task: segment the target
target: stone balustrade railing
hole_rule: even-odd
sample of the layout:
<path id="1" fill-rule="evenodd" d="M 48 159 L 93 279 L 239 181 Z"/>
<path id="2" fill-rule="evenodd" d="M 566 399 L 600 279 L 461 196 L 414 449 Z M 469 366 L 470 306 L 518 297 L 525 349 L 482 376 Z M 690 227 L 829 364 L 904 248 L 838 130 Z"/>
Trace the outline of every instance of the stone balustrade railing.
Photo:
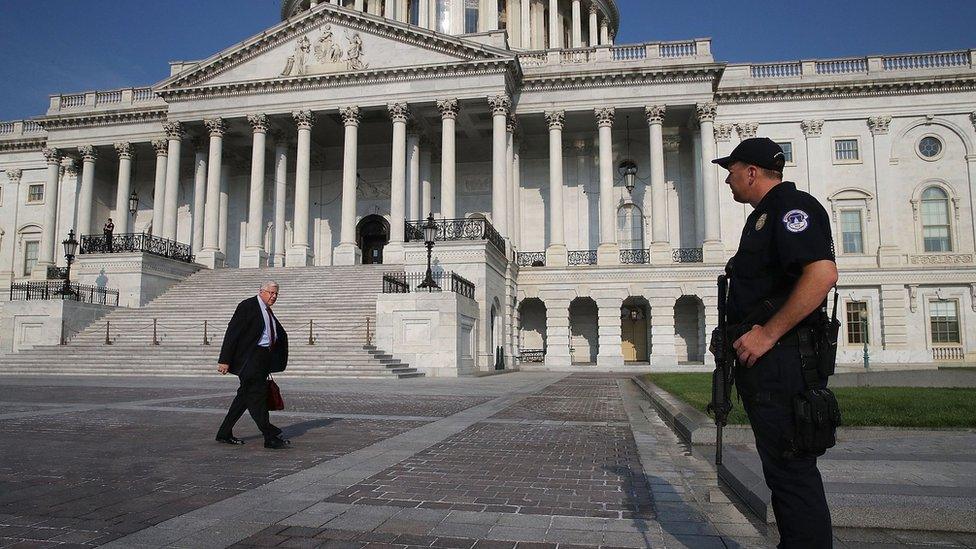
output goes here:
<path id="1" fill-rule="evenodd" d="M 44 130 L 37 122 L 30 120 L 18 120 L 16 121 L 4 121 L 0 122 L 0 139 L 13 138 L 19 138 L 44 137 Z"/>
<path id="2" fill-rule="evenodd" d="M 114 90 L 67 94 L 59 94 L 51 96 L 48 114 L 100 108 L 115 108 L 140 105 L 146 103 L 150 103 L 157 99 L 151 88 L 145 87 L 141 88 L 126 88 Z"/>
<path id="3" fill-rule="evenodd" d="M 519 52 L 518 57 L 523 67 L 531 67 L 569 65 L 592 63 L 630 62 L 649 60 L 668 60 L 684 58 L 711 58 L 710 39 L 697 39 L 688 41 L 672 42 L 659 42 L 623 45 L 605 45 L 592 47 Z"/>
<path id="4" fill-rule="evenodd" d="M 870 74 L 897 71 L 915 71 L 945 69 L 976 68 L 976 50 L 958 50 L 960 51 L 925 53 L 908 55 L 859 57 L 822 60 L 812 60 L 744 65 L 730 65 L 726 71 L 726 77 L 738 78 L 744 76 L 738 73 L 748 70 L 748 77 L 756 79 L 788 78 L 795 77 Z"/>

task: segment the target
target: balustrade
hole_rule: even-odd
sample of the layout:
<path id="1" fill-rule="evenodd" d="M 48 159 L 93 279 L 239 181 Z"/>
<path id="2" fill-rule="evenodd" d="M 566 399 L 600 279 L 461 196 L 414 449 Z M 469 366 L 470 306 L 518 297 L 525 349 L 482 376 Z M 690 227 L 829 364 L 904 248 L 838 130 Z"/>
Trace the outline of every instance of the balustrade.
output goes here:
<path id="1" fill-rule="evenodd" d="M 23 282 L 10 284 L 9 301 L 50 300 L 65 300 L 104 305 L 118 306 L 119 296 L 118 290 L 88 285 L 74 284 L 66 284 L 61 281 L 45 281 L 41 282 Z"/>
<path id="2" fill-rule="evenodd" d="M 753 78 L 772 78 L 802 76 L 802 67 L 800 62 L 792 62 L 790 63 L 779 63 L 755 65 L 750 65 L 750 73 Z"/>
<path id="3" fill-rule="evenodd" d="M 678 248 L 672 250 L 672 258 L 674 263 L 703 263 L 703 248 Z"/>
<path id="4" fill-rule="evenodd" d="M 650 261 L 650 249 L 622 249 L 620 252 L 620 260 L 621 264 L 648 264 Z"/>
<path id="5" fill-rule="evenodd" d="M 692 57 L 697 55 L 697 44 L 693 41 L 686 42 L 664 43 L 660 44 L 660 56 L 663 58 L 671 58 Z"/>
<path id="6" fill-rule="evenodd" d="M 817 74 L 824 74 L 828 75 L 835 74 L 849 74 L 866 73 L 868 70 L 868 62 L 866 58 L 855 58 L 851 59 L 842 59 L 822 61 L 815 62 L 815 70 Z"/>
<path id="7" fill-rule="evenodd" d="M 505 253 L 505 241 L 486 218 L 469 218 L 467 219 L 448 219 L 434 220 L 437 227 L 435 241 L 478 240 L 486 240 L 501 252 Z M 405 238 L 407 242 L 424 240 L 423 226 L 428 222 L 425 220 L 407 221 L 405 228 Z"/>
<path id="8" fill-rule="evenodd" d="M 520 267 L 541 266 L 545 266 L 546 258 L 546 252 L 517 252 L 517 263 Z"/>
<path id="9" fill-rule="evenodd" d="M 437 286 L 421 287 L 426 277 L 426 273 L 416 272 L 388 272 L 383 275 L 383 293 L 408 293 L 449 291 L 471 299 L 475 299 L 475 288 L 474 284 L 456 273 L 449 271 L 439 271 L 430 273 Z"/>
<path id="10" fill-rule="evenodd" d="M 186 262 L 191 263 L 195 260 L 190 245 L 144 233 L 113 234 L 110 240 L 104 234 L 86 235 L 81 236 L 80 254 L 116 253 L 131 252 L 141 252 Z"/>
<path id="11" fill-rule="evenodd" d="M 887 56 L 882 59 L 882 66 L 885 71 L 896 70 L 934 69 L 951 67 L 968 66 L 970 62 L 968 51 L 957 51 L 953 52 L 946 52 L 910 55 L 894 56 Z"/>
<path id="12" fill-rule="evenodd" d="M 570 266 L 589 265 L 596 265 L 597 261 L 597 250 L 573 250 L 568 252 L 568 263 Z"/>

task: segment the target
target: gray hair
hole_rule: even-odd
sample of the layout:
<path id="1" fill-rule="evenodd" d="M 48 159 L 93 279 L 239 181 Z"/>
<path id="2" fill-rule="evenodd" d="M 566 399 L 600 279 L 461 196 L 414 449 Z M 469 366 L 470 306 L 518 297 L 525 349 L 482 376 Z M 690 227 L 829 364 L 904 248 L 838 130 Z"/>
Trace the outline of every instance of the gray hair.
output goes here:
<path id="1" fill-rule="evenodd" d="M 270 280 L 263 283 L 260 288 L 262 290 L 266 290 L 272 288 L 279 289 L 279 284 L 274 281 Z"/>

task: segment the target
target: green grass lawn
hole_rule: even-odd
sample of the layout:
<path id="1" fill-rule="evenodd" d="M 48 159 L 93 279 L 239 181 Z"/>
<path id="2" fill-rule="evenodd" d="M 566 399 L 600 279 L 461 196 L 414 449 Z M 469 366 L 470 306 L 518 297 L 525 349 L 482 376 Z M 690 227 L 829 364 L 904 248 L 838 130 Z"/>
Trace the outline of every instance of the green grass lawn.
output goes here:
<path id="1" fill-rule="evenodd" d="M 859 387 L 832 388 L 838 400 L 845 426 L 878 426 L 944 428 L 976 428 L 976 389 L 972 388 Z M 643 378 L 703 411 L 711 398 L 711 373 L 662 373 L 658 374 L 644 374 Z M 744 424 L 748 422 L 741 403 L 733 392 L 733 411 L 730 415 L 729 424 Z"/>

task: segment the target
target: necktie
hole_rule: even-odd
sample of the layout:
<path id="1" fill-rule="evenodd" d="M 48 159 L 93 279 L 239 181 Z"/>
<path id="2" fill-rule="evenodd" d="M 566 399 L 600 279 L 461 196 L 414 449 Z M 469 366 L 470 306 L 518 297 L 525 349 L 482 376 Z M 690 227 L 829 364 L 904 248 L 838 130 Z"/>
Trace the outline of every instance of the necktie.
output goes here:
<path id="1" fill-rule="evenodd" d="M 276 341 L 275 317 L 271 310 L 270 306 L 267 310 L 269 317 L 270 328 L 269 331 L 269 348 L 273 347 Z"/>

